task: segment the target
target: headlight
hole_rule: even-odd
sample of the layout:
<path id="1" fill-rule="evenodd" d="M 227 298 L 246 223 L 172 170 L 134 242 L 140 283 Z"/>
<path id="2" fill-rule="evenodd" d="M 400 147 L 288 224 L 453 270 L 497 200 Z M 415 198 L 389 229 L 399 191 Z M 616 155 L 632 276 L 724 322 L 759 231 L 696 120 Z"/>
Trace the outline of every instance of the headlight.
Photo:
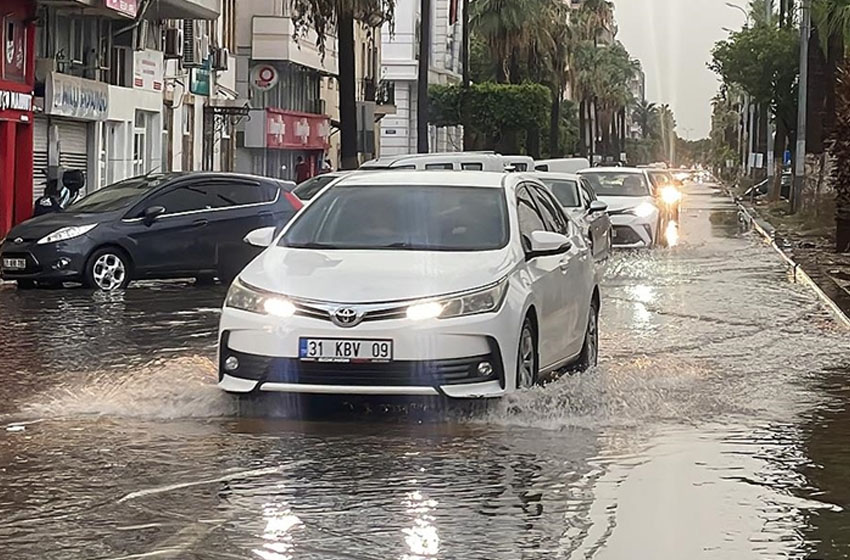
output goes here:
<path id="1" fill-rule="evenodd" d="M 228 292 L 224 306 L 254 313 L 285 318 L 293 316 L 296 310 L 294 304 L 284 297 L 263 293 L 244 285 L 237 279 L 232 284 Z"/>
<path id="2" fill-rule="evenodd" d="M 645 202 L 633 209 L 633 213 L 637 216 L 643 218 L 649 217 L 655 210 L 656 212 L 656 207 L 650 203 Z"/>
<path id="3" fill-rule="evenodd" d="M 422 320 L 436 318 L 450 318 L 484 313 L 495 312 L 501 307 L 507 292 L 508 280 L 505 278 L 497 283 L 484 288 L 450 297 L 417 303 L 407 308 L 407 317 L 412 320 Z"/>
<path id="4" fill-rule="evenodd" d="M 672 186 L 665 186 L 660 190 L 660 194 L 662 201 L 666 204 L 671 205 L 676 203 L 680 200 L 682 195 L 678 189 Z"/>
<path id="5" fill-rule="evenodd" d="M 63 227 L 51 233 L 37 241 L 37 244 L 46 244 L 59 242 L 75 238 L 83 235 L 87 233 L 97 226 L 97 224 L 90 224 L 88 225 Z"/>

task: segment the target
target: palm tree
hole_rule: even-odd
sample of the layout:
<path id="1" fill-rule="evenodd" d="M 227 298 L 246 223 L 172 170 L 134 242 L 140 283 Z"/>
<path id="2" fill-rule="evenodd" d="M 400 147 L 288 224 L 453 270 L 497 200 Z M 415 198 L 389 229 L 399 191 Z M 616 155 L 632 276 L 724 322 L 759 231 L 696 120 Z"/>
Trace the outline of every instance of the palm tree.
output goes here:
<path id="1" fill-rule="evenodd" d="M 836 120 L 834 125 L 832 141 L 829 148 L 832 156 L 837 160 L 832 169 L 832 175 L 836 196 L 836 252 L 850 252 L 850 164 L 850 110 L 850 64 L 846 64 L 840 74 L 837 96 Z"/>
<path id="2" fill-rule="evenodd" d="M 644 99 L 638 102 L 633 111 L 633 118 L 640 128 L 642 138 L 647 139 L 652 135 L 656 121 L 657 105 Z"/>
<path id="3" fill-rule="evenodd" d="M 669 104 L 662 104 L 658 110 L 658 121 L 660 127 L 662 142 L 665 151 L 664 158 L 671 160 L 669 163 L 673 164 L 674 149 L 674 145 L 676 137 L 675 131 L 676 123 L 673 112 Z"/>

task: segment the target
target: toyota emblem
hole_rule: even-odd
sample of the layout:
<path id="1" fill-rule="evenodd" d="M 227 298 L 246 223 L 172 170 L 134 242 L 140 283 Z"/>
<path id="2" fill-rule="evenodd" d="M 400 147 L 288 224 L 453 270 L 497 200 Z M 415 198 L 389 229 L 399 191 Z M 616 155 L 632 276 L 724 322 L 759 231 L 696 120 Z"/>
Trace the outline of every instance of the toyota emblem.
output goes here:
<path id="1" fill-rule="evenodd" d="M 356 309 L 349 307 L 337 308 L 332 312 L 331 317 L 333 323 L 341 327 L 352 327 L 358 324 L 361 320 L 361 316 Z"/>

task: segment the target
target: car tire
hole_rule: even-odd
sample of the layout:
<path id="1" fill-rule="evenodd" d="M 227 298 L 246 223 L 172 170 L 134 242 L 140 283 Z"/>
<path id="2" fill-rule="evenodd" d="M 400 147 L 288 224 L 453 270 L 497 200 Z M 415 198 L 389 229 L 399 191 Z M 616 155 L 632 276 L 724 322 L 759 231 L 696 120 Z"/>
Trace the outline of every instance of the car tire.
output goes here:
<path id="1" fill-rule="evenodd" d="M 537 348 L 537 334 L 530 316 L 526 316 L 520 334 L 517 356 L 516 377 L 516 383 L 517 389 L 523 389 L 532 387 L 538 384 L 539 368 L 539 358 Z"/>
<path id="2" fill-rule="evenodd" d="M 85 285 L 103 291 L 111 291 L 126 288 L 131 279 L 130 259 L 123 250 L 113 247 L 105 247 L 95 251 L 87 261 L 85 272 Z"/>
<path id="3" fill-rule="evenodd" d="M 18 290 L 31 290 L 36 288 L 36 282 L 33 280 L 17 280 L 16 282 Z"/>
<path id="4" fill-rule="evenodd" d="M 582 372 L 598 364 L 598 350 L 599 346 L 598 339 L 598 319 L 599 311 L 597 301 L 593 300 L 590 307 L 588 322 L 585 334 L 585 337 L 580 356 L 576 362 L 573 369 L 578 372 Z"/>

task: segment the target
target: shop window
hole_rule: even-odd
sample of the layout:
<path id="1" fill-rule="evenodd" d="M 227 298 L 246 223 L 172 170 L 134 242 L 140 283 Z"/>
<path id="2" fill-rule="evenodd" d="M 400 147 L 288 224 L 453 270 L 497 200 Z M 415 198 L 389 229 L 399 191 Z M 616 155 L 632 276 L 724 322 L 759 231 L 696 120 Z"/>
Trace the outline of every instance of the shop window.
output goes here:
<path id="1" fill-rule="evenodd" d="M 147 146 L 146 139 L 147 131 L 145 114 L 141 111 L 136 111 L 135 116 L 133 143 L 133 176 L 143 175 L 147 171 L 146 160 Z"/>

